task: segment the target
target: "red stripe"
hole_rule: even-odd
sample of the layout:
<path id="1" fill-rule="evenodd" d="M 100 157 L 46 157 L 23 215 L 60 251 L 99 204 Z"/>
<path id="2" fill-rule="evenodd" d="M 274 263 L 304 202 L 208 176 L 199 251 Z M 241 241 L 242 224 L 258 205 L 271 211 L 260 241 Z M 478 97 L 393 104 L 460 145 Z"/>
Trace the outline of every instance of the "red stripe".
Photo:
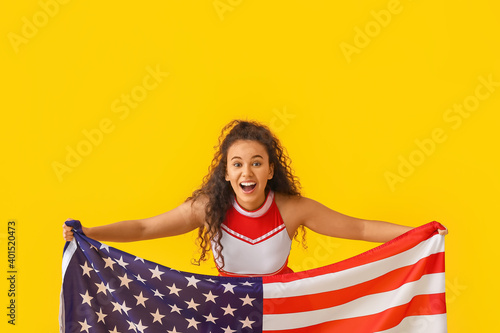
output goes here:
<path id="1" fill-rule="evenodd" d="M 394 270 L 374 279 L 341 289 L 332 291 L 309 295 L 282 298 L 264 299 L 263 314 L 276 314 L 291 313 L 315 310 L 337 306 L 367 295 L 390 291 L 398 288 L 406 283 L 419 280 L 425 274 L 441 273 L 445 271 L 444 261 L 445 257 L 444 253 L 436 253 L 423 258 L 413 265 L 402 267 Z"/>
<path id="2" fill-rule="evenodd" d="M 263 279 L 263 283 L 282 282 L 294 281 L 300 279 L 322 275 L 347 269 L 384 259 L 408 250 L 422 242 L 422 239 L 427 239 L 438 233 L 438 229 L 445 229 L 440 223 L 434 221 L 413 229 L 390 241 L 361 254 L 331 265 L 326 266 L 314 269 L 287 275 L 275 276 L 268 276 Z"/>
<path id="3" fill-rule="evenodd" d="M 361 333 L 368 333 L 386 330 L 397 326 L 405 317 L 412 316 L 442 314 L 446 313 L 445 294 L 440 292 L 439 294 L 423 295 L 416 296 L 408 303 L 392 308 L 386 310 L 376 314 L 346 319 L 336 320 L 323 323 L 312 326 L 302 328 L 276 331 L 265 330 L 265 326 L 263 332 L 270 333 L 274 332 L 285 333 L 309 333 L 338 332 Z"/>

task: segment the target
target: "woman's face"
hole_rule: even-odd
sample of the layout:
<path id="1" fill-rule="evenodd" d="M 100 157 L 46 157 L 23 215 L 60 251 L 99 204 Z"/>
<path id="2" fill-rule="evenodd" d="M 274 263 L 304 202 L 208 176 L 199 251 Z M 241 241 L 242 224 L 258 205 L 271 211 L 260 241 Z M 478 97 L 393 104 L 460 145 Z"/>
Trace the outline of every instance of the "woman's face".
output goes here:
<path id="1" fill-rule="evenodd" d="M 265 202 L 265 189 L 267 184 L 267 180 L 273 178 L 273 167 L 269 163 L 269 157 L 265 147 L 257 141 L 247 140 L 238 140 L 232 144 L 228 150 L 227 163 L 226 180 L 230 181 L 238 202 L 240 206 L 249 211 L 258 209 Z"/>

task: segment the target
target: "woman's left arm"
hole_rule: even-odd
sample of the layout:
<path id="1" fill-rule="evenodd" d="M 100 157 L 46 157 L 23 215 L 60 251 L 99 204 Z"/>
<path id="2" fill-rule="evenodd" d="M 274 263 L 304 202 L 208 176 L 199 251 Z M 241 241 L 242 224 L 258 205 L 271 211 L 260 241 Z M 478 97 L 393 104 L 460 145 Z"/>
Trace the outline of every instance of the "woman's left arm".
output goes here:
<path id="1" fill-rule="evenodd" d="M 334 237 L 384 243 L 412 229 L 412 227 L 405 226 L 387 222 L 372 220 L 366 220 L 353 217 L 337 212 L 314 200 L 304 197 L 295 199 L 294 205 L 295 217 L 295 221 L 320 234 Z"/>

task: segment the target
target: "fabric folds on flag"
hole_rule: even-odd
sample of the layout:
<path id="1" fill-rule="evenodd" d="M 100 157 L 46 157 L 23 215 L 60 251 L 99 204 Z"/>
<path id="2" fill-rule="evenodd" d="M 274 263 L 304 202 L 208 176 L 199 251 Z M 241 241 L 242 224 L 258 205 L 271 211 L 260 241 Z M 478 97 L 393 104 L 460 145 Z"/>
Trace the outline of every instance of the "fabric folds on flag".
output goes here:
<path id="1" fill-rule="evenodd" d="M 359 255 L 324 267 L 290 274 L 260 277 L 227 277 L 203 275 L 178 271 L 132 255 L 86 237 L 82 232 L 80 221 L 73 220 L 66 223 L 74 228 L 75 239 L 65 245 L 62 268 L 63 278 L 60 306 L 60 332 L 152 333 L 157 332 L 209 332 L 213 333 L 254 332 L 300 333 L 307 332 L 392 333 L 396 332 L 421 333 L 447 333 L 445 290 L 444 236 L 438 235 L 438 230 L 445 228 L 437 222 L 432 222 L 414 229 L 388 242 Z"/>

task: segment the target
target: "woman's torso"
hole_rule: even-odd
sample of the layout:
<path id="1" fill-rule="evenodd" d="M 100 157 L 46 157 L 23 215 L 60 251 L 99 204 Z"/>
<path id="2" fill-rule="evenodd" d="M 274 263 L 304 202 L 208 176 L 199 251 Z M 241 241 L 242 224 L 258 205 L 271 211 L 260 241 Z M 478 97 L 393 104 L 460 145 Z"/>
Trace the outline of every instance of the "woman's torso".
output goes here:
<path id="1" fill-rule="evenodd" d="M 233 200 L 232 206 L 228 211 L 221 229 L 222 233 L 221 244 L 223 246 L 222 253 L 224 260 L 224 265 L 222 269 L 222 259 L 216 258 L 217 267 L 222 275 L 268 275 L 279 274 L 292 271 L 286 266 L 291 245 L 291 239 L 295 231 L 290 229 L 285 223 L 279 207 L 286 207 L 286 199 L 270 190 L 263 205 L 254 211 L 247 211 L 238 205 L 237 201 Z M 213 249 L 217 248 L 215 243 L 212 243 Z"/>

